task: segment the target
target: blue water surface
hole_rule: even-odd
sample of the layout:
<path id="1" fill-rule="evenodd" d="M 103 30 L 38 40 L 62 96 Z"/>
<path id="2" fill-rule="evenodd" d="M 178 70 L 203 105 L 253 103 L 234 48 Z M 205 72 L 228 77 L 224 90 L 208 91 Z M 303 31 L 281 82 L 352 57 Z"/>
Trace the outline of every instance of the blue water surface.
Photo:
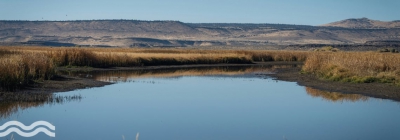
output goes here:
<path id="1" fill-rule="evenodd" d="M 16 120 L 28 125 L 39 120 L 45 120 L 56 126 L 56 137 L 52 138 L 42 133 L 30 138 L 21 137 L 14 133 L 15 140 L 26 139 L 88 140 L 135 140 L 137 136 L 141 140 L 358 140 L 400 140 L 400 104 L 394 101 L 363 97 L 363 100 L 342 100 L 336 101 L 321 97 L 311 96 L 304 87 L 292 82 L 277 81 L 266 77 L 242 75 L 232 75 L 230 76 L 183 76 L 170 78 L 162 77 L 153 77 L 132 79 L 128 82 L 119 82 L 107 86 L 60 93 L 56 95 L 80 95 L 84 97 L 79 101 L 65 102 L 61 104 L 45 104 L 41 106 L 21 109 L 7 118 L 1 118 L 0 125 L 11 120 Z M 12 136 L 7 136 L 0 139 L 8 139 Z"/>

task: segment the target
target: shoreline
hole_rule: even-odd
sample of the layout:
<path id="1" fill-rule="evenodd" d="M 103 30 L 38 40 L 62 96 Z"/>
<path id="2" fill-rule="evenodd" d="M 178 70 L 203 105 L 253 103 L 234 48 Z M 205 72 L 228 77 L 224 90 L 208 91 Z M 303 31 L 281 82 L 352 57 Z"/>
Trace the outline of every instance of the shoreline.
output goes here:
<path id="1" fill-rule="evenodd" d="M 300 74 L 301 68 L 294 68 L 290 69 L 279 69 L 276 74 L 267 74 L 272 77 L 278 80 L 294 82 L 301 86 L 305 86 L 313 88 L 330 92 L 339 92 L 345 94 L 357 94 L 375 98 L 388 99 L 396 101 L 400 101 L 400 87 L 392 84 L 384 83 L 358 83 L 342 82 L 325 80 L 317 77 L 317 76 L 309 74 Z"/>
<path id="2" fill-rule="evenodd" d="M 310 87 L 321 90 L 332 92 L 339 92 L 347 94 L 358 94 L 376 98 L 388 99 L 396 101 L 400 101 L 400 88 L 394 85 L 381 83 L 348 83 L 323 80 L 311 74 L 300 74 L 301 67 L 295 67 L 291 68 L 278 68 L 274 74 L 263 74 L 278 80 L 293 82 L 296 82 L 298 85 Z M 104 82 L 91 79 L 65 75 L 60 75 L 53 79 L 45 81 L 12 93 L 42 93 L 49 94 L 59 92 L 64 92 L 82 89 L 100 87 L 112 84 L 111 82 Z M 64 71 L 118 71 L 141 70 L 173 69 L 186 68 L 203 68 L 208 67 L 241 66 L 273 65 L 302 65 L 302 62 L 281 62 L 262 62 L 251 64 L 211 64 L 189 65 L 176 65 L 131 67 L 96 68 L 90 68 L 80 67 L 74 68 L 58 67 L 57 70 Z M 1 93 L 11 93 L 9 92 L 0 92 Z"/>

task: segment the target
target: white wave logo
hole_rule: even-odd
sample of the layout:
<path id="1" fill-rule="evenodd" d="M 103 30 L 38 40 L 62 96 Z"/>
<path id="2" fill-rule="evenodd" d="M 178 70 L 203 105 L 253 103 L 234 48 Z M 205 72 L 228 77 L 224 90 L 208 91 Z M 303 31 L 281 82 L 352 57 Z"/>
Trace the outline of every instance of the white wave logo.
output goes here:
<path id="1" fill-rule="evenodd" d="M 8 135 L 13 132 L 14 132 L 21 136 L 26 137 L 31 137 L 36 135 L 41 132 L 42 132 L 51 137 L 55 137 L 55 132 L 51 132 L 54 131 L 55 131 L 55 126 L 45 121 L 39 121 L 35 122 L 29 126 L 25 126 L 25 125 L 17 121 L 10 121 L 4 124 L 5 125 L 0 126 L 0 137 L 3 137 Z M 45 126 L 51 130 L 53 131 L 50 131 L 44 127 L 38 127 L 36 126 Z M 26 131 L 30 131 L 32 132 L 25 132 L 21 131 L 18 127 L 19 127 L 23 130 Z M 38 128 L 34 129 L 36 127 Z M 17 127 L 15 127 L 16 125 Z M 32 129 L 33 131 L 31 131 Z M 9 127 L 11 128 L 8 128 Z M 7 128 L 9 129 L 6 129 Z M 3 131 L 4 130 L 6 131 Z"/>

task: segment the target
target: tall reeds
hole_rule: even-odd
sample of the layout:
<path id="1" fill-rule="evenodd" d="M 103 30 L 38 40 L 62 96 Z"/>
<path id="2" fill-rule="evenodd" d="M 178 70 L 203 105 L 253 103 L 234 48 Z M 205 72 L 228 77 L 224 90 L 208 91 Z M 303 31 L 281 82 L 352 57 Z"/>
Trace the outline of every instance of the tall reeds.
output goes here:
<path id="1" fill-rule="evenodd" d="M 12 91 L 30 84 L 31 83 L 39 80 L 43 80 L 51 78 L 55 73 L 54 69 L 55 69 L 53 62 L 43 53 L 22 52 L 20 53 L 2 54 L 2 57 L 0 57 L 0 89 L 8 91 Z"/>
<path id="2" fill-rule="evenodd" d="M 204 50 L 174 49 L 118 49 L 96 48 L 59 48 L 57 49 L 48 49 L 47 53 L 57 66 L 79 66 L 102 67 L 119 67 L 142 66 L 169 65 L 203 64 L 235 63 L 237 64 L 250 63 L 257 61 L 305 61 L 308 52 L 271 51 L 248 51 L 240 50 L 242 51 L 222 50 Z"/>

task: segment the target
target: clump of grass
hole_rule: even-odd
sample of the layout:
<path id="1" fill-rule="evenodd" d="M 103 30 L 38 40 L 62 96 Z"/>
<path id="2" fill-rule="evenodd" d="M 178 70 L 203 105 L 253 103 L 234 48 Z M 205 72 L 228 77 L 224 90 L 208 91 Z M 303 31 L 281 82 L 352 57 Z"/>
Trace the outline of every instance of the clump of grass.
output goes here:
<path id="1" fill-rule="evenodd" d="M 326 79 L 337 81 L 360 83 L 370 83 L 374 82 L 385 83 L 392 83 L 400 85 L 400 62 L 400 55 L 396 54 L 386 54 L 371 52 L 341 52 L 339 53 L 318 53 L 310 54 L 307 59 L 302 69 L 304 73 L 305 72 L 315 74 L 320 77 Z"/>

